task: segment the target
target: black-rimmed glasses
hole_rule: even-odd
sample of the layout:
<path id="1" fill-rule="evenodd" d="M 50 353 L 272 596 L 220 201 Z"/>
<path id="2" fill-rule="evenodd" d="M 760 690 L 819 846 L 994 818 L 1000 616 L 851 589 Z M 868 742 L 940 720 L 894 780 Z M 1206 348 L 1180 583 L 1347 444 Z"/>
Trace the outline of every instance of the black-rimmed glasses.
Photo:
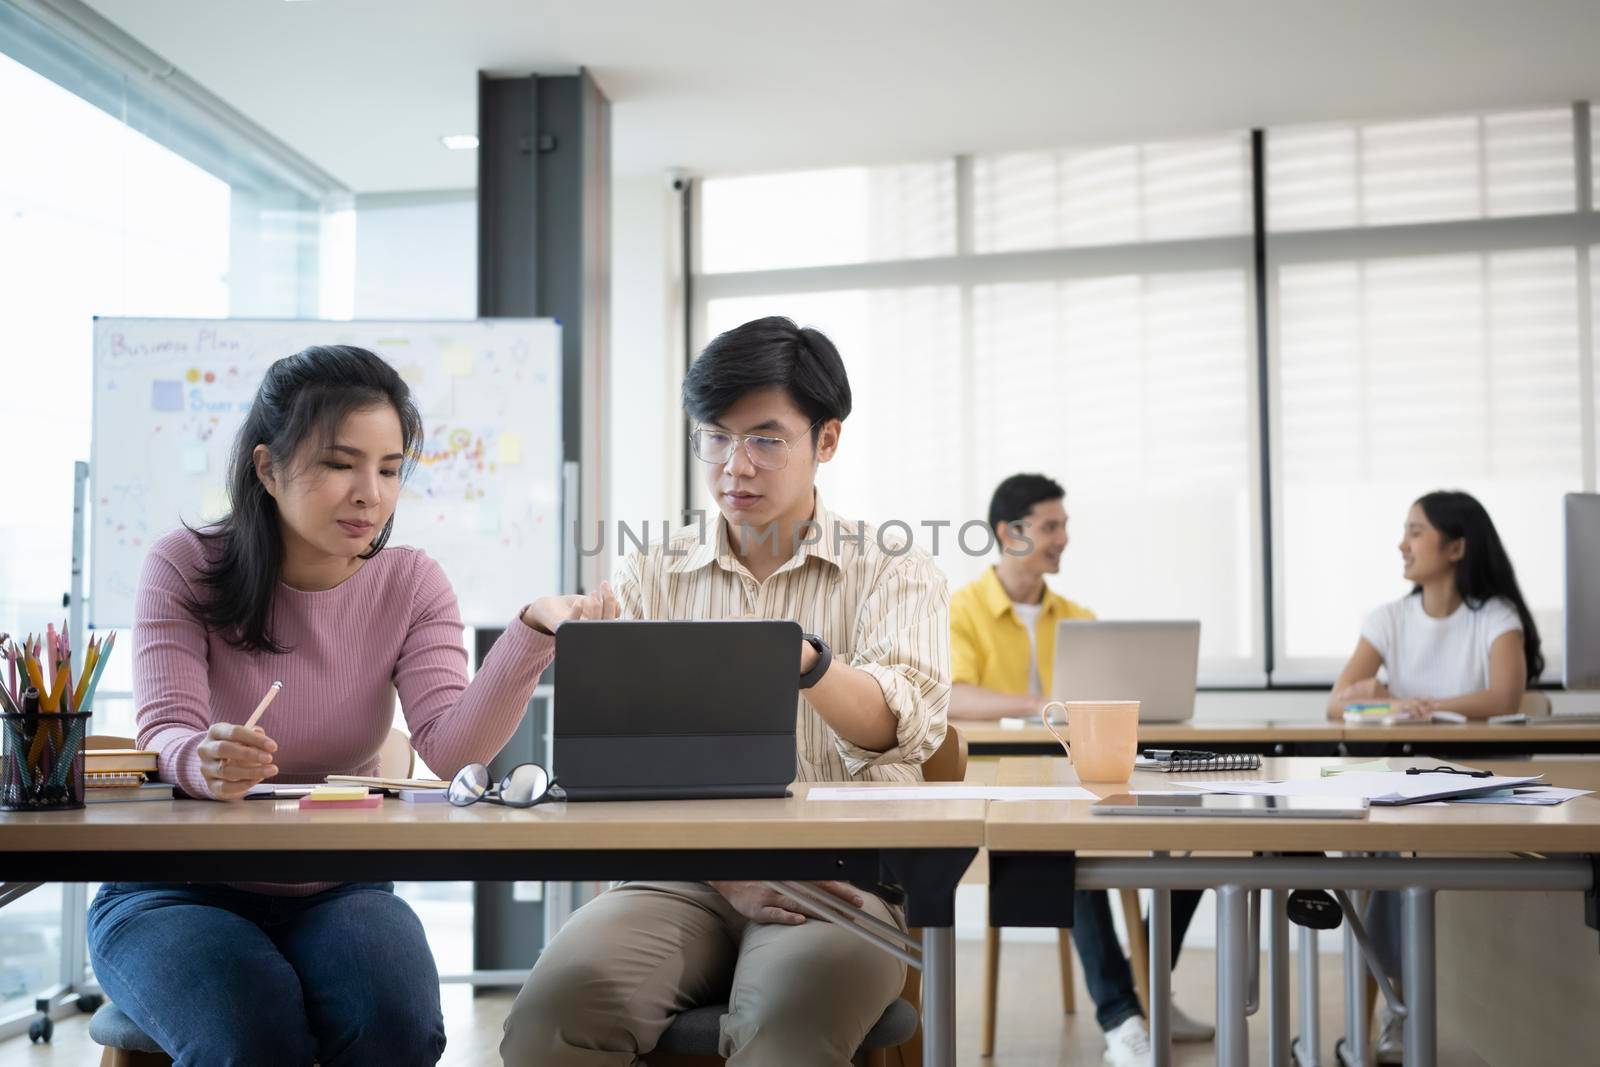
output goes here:
<path id="1" fill-rule="evenodd" d="M 518 808 L 528 808 L 546 800 L 564 800 L 566 795 L 542 766 L 534 763 L 525 763 L 515 767 L 502 778 L 497 786 L 493 785 L 488 768 L 483 763 L 469 763 L 453 777 L 447 790 L 447 797 L 452 806 L 463 807 L 482 801 Z"/>

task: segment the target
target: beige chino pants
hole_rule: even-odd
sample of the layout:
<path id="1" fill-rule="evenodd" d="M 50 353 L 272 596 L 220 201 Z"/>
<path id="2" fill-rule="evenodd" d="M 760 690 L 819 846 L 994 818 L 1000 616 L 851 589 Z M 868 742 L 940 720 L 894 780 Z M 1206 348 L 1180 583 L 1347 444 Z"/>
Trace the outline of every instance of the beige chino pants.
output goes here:
<path id="1" fill-rule="evenodd" d="M 726 1000 L 729 1010 L 721 1019 L 720 1052 L 732 1067 L 842 1067 L 849 1064 L 864 1036 L 902 989 L 906 965 L 850 933 L 819 919 L 796 926 L 751 923 L 706 883 L 634 882 L 612 889 L 578 910 L 547 946 L 519 994 L 507 1020 L 500 1052 L 506 1067 L 622 1067 L 651 1052 L 676 1013 Z M 865 911 L 905 929 L 902 915 L 866 892 Z"/>

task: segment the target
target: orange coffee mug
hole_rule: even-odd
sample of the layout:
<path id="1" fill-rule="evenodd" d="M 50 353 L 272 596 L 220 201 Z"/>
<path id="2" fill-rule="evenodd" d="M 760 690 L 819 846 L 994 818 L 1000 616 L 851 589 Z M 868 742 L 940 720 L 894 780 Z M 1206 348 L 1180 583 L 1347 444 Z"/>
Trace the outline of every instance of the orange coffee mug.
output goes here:
<path id="1" fill-rule="evenodd" d="M 1134 767 L 1137 750 L 1137 730 L 1140 705 L 1139 701 L 1098 701 L 1068 702 L 1052 701 L 1044 706 L 1041 716 L 1045 725 L 1062 745 L 1082 782 L 1120 783 L 1129 781 Z M 1052 708 L 1059 708 L 1066 721 L 1067 736 L 1063 737 L 1050 718 Z"/>

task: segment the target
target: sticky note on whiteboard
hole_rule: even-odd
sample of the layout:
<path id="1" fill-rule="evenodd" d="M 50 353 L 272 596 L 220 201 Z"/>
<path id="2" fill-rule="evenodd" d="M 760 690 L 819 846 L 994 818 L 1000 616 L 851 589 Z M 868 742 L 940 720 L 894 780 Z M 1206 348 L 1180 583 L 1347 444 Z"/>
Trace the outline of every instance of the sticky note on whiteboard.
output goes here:
<path id="1" fill-rule="evenodd" d="M 201 509 L 201 520 L 206 521 L 213 521 L 221 518 L 228 512 L 228 500 L 225 492 L 217 489 L 210 489 L 203 495 Z"/>
<path id="2" fill-rule="evenodd" d="M 162 412 L 174 412 L 181 411 L 183 406 L 183 383 L 178 380 L 158 380 L 151 381 L 151 410 Z"/>
<path id="3" fill-rule="evenodd" d="M 468 376 L 473 372 L 475 360 L 475 354 L 469 345 L 462 343 L 455 343 L 446 347 L 443 356 L 446 373 L 453 377 L 463 377 Z"/>
<path id="4" fill-rule="evenodd" d="M 498 437 L 497 462 L 501 465 L 513 465 L 522 463 L 522 438 L 519 433 L 511 432 L 502 432 Z"/>
<path id="5" fill-rule="evenodd" d="M 183 468 L 185 472 L 190 474 L 203 473 L 208 469 L 208 451 L 205 445 L 200 443 L 193 443 L 185 447 L 183 455 Z"/>

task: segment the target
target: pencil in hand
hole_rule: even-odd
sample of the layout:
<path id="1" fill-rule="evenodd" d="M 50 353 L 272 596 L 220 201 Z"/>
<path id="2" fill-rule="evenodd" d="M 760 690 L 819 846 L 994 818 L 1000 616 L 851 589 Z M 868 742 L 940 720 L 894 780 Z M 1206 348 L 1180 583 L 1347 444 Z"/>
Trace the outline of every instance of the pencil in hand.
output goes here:
<path id="1" fill-rule="evenodd" d="M 244 725 L 246 730 L 254 728 L 268 707 L 272 702 L 282 687 L 281 681 L 274 681 Z"/>

